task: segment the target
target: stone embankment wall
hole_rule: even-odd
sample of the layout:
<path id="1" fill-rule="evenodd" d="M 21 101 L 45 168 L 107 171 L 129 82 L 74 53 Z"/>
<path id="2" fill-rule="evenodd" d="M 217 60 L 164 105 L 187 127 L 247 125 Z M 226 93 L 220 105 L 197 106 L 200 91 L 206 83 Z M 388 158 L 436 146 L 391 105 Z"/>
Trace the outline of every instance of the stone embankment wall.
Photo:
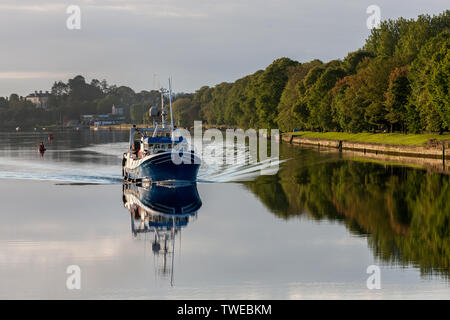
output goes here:
<path id="1" fill-rule="evenodd" d="M 432 144 L 427 146 L 414 146 L 394 145 L 371 143 L 366 143 L 350 141 L 343 141 L 323 139 L 305 138 L 293 135 L 282 135 L 281 141 L 296 144 L 315 145 L 319 147 L 326 147 L 344 150 L 362 151 L 364 153 L 372 153 L 379 154 L 377 153 L 399 155 L 413 157 L 450 159 L 450 142 Z"/>

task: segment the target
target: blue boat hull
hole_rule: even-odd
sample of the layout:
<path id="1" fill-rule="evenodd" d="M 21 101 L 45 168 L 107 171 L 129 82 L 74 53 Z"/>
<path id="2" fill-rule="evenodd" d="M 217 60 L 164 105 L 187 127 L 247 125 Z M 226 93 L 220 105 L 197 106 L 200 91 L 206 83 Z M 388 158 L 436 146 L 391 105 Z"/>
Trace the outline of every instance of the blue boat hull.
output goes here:
<path id="1" fill-rule="evenodd" d="M 184 215 L 193 215 L 199 210 L 202 204 L 195 182 L 191 184 L 177 187 L 166 187 L 154 184 L 149 187 L 141 187 L 134 184 L 125 184 L 123 187 L 124 191 L 124 195 L 131 194 L 135 196 L 142 204 L 142 205 L 155 211 L 161 214 Z"/>
<path id="2" fill-rule="evenodd" d="M 196 182 L 198 172 L 200 165 L 200 160 L 195 154 L 191 153 L 184 154 L 184 157 L 190 157 L 190 163 L 183 163 L 177 164 L 172 161 L 172 156 L 171 152 L 164 152 L 166 153 L 157 154 L 142 162 L 141 164 L 134 168 L 127 168 L 126 166 L 124 172 L 127 179 L 136 180 L 164 181 Z"/>

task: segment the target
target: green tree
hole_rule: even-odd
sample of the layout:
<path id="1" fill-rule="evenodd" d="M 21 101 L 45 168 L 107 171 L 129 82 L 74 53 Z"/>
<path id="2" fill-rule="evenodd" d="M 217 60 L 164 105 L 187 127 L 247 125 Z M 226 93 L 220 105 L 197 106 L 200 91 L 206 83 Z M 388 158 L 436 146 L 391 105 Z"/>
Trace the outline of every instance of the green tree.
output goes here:
<path id="1" fill-rule="evenodd" d="M 288 70 L 288 81 L 280 98 L 280 101 L 277 107 L 278 114 L 276 120 L 279 129 L 283 131 L 291 131 L 296 128 L 301 127 L 305 128 L 307 120 L 306 119 L 310 114 L 303 114 L 299 103 L 300 93 L 298 89 L 298 85 L 306 76 L 310 70 L 322 64 L 321 60 L 315 60 L 308 63 L 300 64 L 293 67 Z M 306 108 L 302 109 L 306 111 Z"/>
<path id="2" fill-rule="evenodd" d="M 148 113 L 150 106 L 144 103 L 137 103 L 130 106 L 130 117 L 133 122 L 137 124 L 142 124 L 144 119 L 145 114 Z"/>
<path id="3" fill-rule="evenodd" d="M 408 101 L 410 94 L 410 84 L 407 76 L 408 72 L 409 66 L 399 68 L 395 68 L 390 75 L 389 81 L 389 85 L 388 90 L 386 95 L 387 99 L 386 98 L 387 111 L 386 118 L 391 126 L 391 132 L 394 125 L 398 125 L 400 130 L 406 133 L 406 123 L 407 107 Z"/>
<path id="4" fill-rule="evenodd" d="M 299 63 L 287 58 L 282 58 L 276 60 L 264 70 L 258 78 L 256 85 L 256 92 L 255 98 L 256 110 L 258 117 L 258 123 L 259 127 L 270 128 L 275 128 L 276 126 L 275 120 L 277 113 L 277 107 L 286 84 L 288 80 L 288 72 L 289 68 L 297 65 Z"/>
<path id="5" fill-rule="evenodd" d="M 9 103 L 15 103 L 19 101 L 19 96 L 16 94 L 11 94 L 9 98 Z"/>
<path id="6" fill-rule="evenodd" d="M 192 103 L 192 95 L 187 95 L 184 97 L 178 98 L 173 105 L 174 121 L 175 125 L 184 127 L 189 128 L 193 126 L 195 120 L 200 120 L 199 114 L 200 110 L 199 105 Z"/>
<path id="7" fill-rule="evenodd" d="M 449 105 L 448 100 L 448 74 L 448 48 L 450 41 L 450 36 L 449 32 L 445 31 L 429 40 L 422 48 L 419 54 L 412 64 L 409 76 L 409 80 L 411 84 L 411 92 L 410 103 L 416 107 L 419 114 L 424 123 L 424 129 L 430 131 L 437 131 L 441 132 L 447 128 L 449 123 L 448 116 Z"/>
<path id="8" fill-rule="evenodd" d="M 346 72 L 339 61 L 332 61 L 323 68 L 325 68 L 309 91 L 309 96 L 307 100 L 307 105 L 309 110 L 310 120 L 313 127 L 318 128 L 322 131 L 327 131 L 335 129 L 337 125 L 334 120 L 333 117 L 331 105 L 332 99 L 332 89 L 339 80 L 346 76 Z"/>

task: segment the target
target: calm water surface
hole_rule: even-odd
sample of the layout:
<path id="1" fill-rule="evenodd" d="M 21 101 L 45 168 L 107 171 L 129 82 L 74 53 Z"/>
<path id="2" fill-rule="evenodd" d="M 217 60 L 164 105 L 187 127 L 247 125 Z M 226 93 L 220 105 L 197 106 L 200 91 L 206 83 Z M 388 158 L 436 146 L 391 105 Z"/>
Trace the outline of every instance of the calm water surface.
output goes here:
<path id="1" fill-rule="evenodd" d="M 120 167 L 121 155 L 127 148 L 128 132 L 77 132 L 56 133 L 53 143 L 46 142 L 47 150 L 43 158 L 37 153 L 37 145 L 47 134 L 35 133 L 0 133 L 0 298 L 206 298 L 278 299 L 341 298 L 450 298 L 449 270 L 450 252 L 450 176 L 444 174 L 428 173 L 424 170 L 351 159 L 339 154 L 282 145 L 280 150 L 282 161 L 277 175 L 260 176 L 256 167 L 223 167 L 206 163 L 201 169 L 197 189 L 202 205 L 198 212 L 184 220 L 167 250 L 155 250 L 153 233 L 133 233 L 136 221 L 125 206 Z M 381 270 L 381 290 L 369 290 L 366 285 L 368 265 L 378 265 Z M 81 269 L 81 290 L 67 290 L 68 265 L 78 265 Z"/>

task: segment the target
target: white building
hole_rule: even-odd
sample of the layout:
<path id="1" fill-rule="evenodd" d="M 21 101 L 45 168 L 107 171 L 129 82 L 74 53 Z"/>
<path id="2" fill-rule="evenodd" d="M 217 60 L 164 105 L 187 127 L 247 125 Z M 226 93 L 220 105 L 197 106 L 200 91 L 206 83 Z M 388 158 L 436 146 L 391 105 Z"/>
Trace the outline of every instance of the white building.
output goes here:
<path id="1" fill-rule="evenodd" d="M 124 108 L 116 107 L 113 103 L 112 110 L 112 115 L 117 116 L 123 115 L 124 113 Z"/>
<path id="2" fill-rule="evenodd" d="M 32 102 L 36 107 L 36 108 L 40 108 L 47 109 L 48 107 L 49 96 L 50 96 L 49 92 L 47 90 L 44 94 L 42 91 L 35 91 L 35 93 L 33 93 L 27 96 L 25 99 Z"/>

